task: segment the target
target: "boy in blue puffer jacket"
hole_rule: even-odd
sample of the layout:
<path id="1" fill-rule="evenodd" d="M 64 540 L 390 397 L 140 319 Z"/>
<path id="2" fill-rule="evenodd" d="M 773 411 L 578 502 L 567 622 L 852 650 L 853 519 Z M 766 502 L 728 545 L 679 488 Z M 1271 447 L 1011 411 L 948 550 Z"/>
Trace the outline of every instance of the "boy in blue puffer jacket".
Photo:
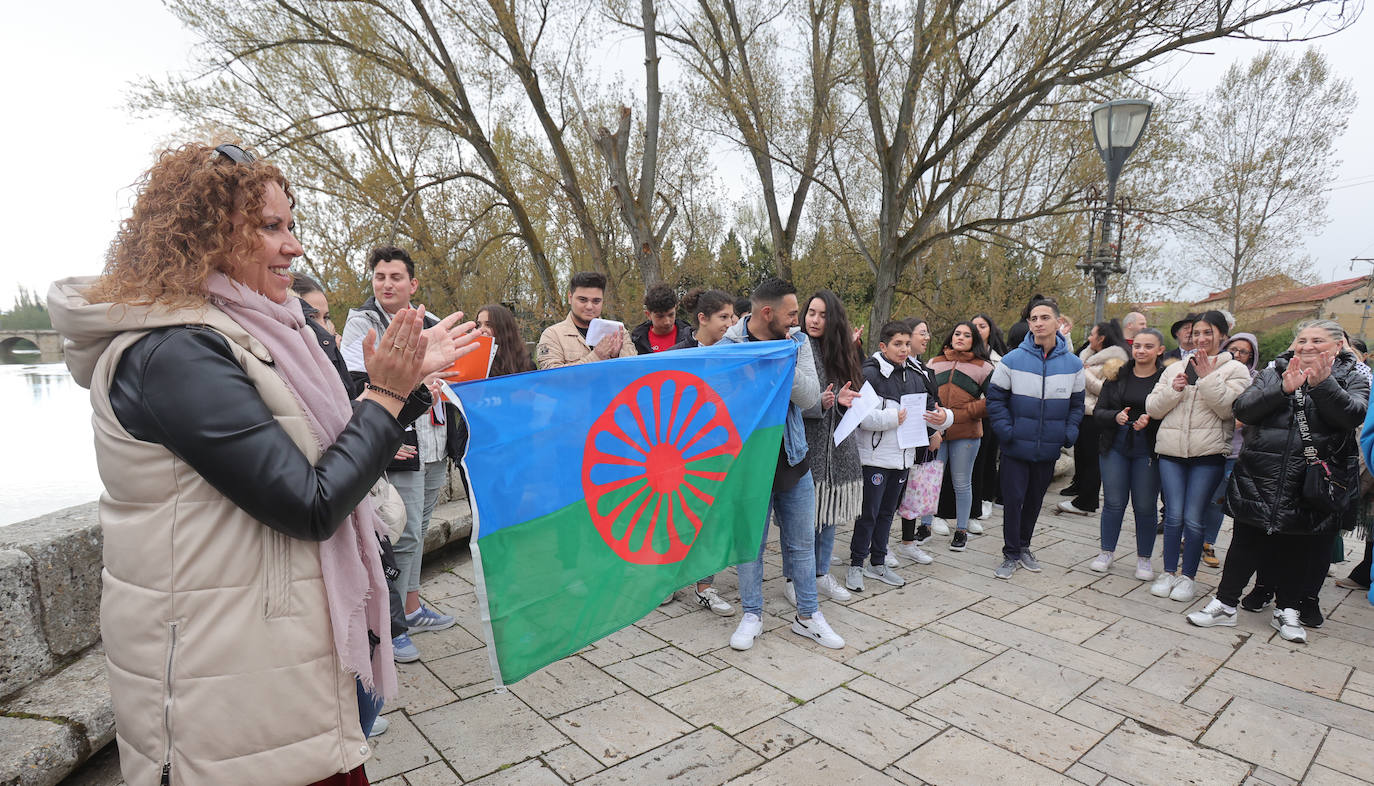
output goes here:
<path id="1" fill-rule="evenodd" d="M 1021 345 L 1005 355 L 991 377 L 987 393 L 988 420 L 1001 444 L 1002 456 L 1000 468 L 1004 512 L 1004 559 L 993 575 L 1008 580 L 1019 566 L 1036 573 L 1042 569 L 1030 549 L 1032 535 L 1061 448 L 1075 443 L 1084 411 L 1085 378 L 1082 363 L 1057 329 L 1060 313 L 1056 300 L 1042 297 L 1031 302 L 1028 321 L 1029 331 Z"/>

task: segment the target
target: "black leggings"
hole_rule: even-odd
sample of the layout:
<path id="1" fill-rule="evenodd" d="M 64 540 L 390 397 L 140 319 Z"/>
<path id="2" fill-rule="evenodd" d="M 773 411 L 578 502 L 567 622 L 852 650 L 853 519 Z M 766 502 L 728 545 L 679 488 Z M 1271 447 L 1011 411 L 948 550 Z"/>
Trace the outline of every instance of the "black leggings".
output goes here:
<path id="1" fill-rule="evenodd" d="M 1298 608 L 1309 594 L 1315 549 L 1330 551 L 1332 532 L 1267 535 L 1260 527 L 1236 521 L 1216 597 L 1225 605 L 1235 607 L 1251 577 L 1258 572 L 1263 582 L 1275 590 L 1277 608 Z"/>

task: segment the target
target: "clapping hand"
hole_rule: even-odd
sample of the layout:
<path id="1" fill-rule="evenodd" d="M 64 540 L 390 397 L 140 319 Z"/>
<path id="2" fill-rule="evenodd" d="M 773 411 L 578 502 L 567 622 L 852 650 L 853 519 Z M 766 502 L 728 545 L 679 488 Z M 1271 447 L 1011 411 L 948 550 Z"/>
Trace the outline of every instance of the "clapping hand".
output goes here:
<path id="1" fill-rule="evenodd" d="M 1217 363 L 1216 359 L 1207 355 L 1203 352 L 1197 352 L 1192 355 L 1190 359 L 1198 378 L 1205 377 L 1217 368 Z"/>
<path id="2" fill-rule="evenodd" d="M 623 331 L 617 331 L 599 340 L 594 351 L 598 358 L 604 360 L 614 357 L 618 357 L 623 347 L 624 339 Z"/>
<path id="3" fill-rule="evenodd" d="M 1186 373 L 1179 373 L 1172 381 L 1171 385 L 1173 390 L 1177 392 L 1181 392 L 1186 388 L 1187 384 Z"/>
<path id="4" fill-rule="evenodd" d="M 1291 394 L 1299 388 L 1307 378 L 1307 373 L 1295 362 L 1290 362 L 1282 375 L 1282 387 L 1285 393 Z"/>
<path id="5" fill-rule="evenodd" d="M 1129 414 L 1130 408 L 1129 407 L 1119 411 L 1115 418 L 1115 422 L 1119 425 L 1125 425 L 1130 421 Z"/>
<path id="6" fill-rule="evenodd" d="M 428 341 L 428 345 L 422 368 L 426 376 L 434 375 L 452 366 L 455 361 L 476 349 L 480 345 L 473 343 L 478 335 L 475 322 L 469 321 L 458 324 L 463 317 L 463 312 L 459 311 L 451 314 L 423 332 Z"/>
<path id="7" fill-rule="evenodd" d="M 1148 414 L 1142 414 L 1136 420 L 1133 426 L 1134 430 L 1139 431 L 1144 430 L 1148 425 L 1150 421 Z"/>
<path id="8" fill-rule="evenodd" d="M 1307 379 L 1308 384 L 1314 386 L 1320 383 L 1330 376 L 1333 367 L 1334 359 L 1334 355 L 1323 352 L 1317 354 L 1315 363 L 1306 369 Z"/>

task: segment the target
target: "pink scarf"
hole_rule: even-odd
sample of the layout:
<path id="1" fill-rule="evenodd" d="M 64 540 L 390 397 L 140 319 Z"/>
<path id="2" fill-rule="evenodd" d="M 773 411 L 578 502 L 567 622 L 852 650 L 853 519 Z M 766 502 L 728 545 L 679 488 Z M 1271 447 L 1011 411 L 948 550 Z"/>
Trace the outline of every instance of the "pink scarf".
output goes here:
<path id="1" fill-rule="evenodd" d="M 346 670 L 356 676 L 368 690 L 386 700 L 399 694 L 390 635 L 389 595 L 382 570 L 377 534 L 386 530 L 367 496 L 329 539 L 319 544 L 320 560 L 335 648 Z M 277 303 L 217 272 L 206 281 L 211 302 L 265 346 L 272 356 L 274 369 L 298 401 L 322 450 L 333 444 L 352 416 L 351 403 L 332 365 L 303 316 L 299 300 L 291 296 L 285 304 Z M 370 658 L 369 629 L 377 632 L 382 641 L 375 659 Z"/>

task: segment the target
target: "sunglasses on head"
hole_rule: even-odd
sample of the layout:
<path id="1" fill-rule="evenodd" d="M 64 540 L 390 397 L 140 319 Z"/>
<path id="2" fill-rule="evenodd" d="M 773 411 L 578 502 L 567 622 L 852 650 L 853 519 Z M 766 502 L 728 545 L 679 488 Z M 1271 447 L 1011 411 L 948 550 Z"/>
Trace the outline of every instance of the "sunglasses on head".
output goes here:
<path id="1" fill-rule="evenodd" d="M 231 161 L 236 164 L 248 164 L 256 160 L 253 154 L 234 144 L 221 144 L 215 148 L 210 159 L 215 161 L 217 156 L 221 156 Z"/>

